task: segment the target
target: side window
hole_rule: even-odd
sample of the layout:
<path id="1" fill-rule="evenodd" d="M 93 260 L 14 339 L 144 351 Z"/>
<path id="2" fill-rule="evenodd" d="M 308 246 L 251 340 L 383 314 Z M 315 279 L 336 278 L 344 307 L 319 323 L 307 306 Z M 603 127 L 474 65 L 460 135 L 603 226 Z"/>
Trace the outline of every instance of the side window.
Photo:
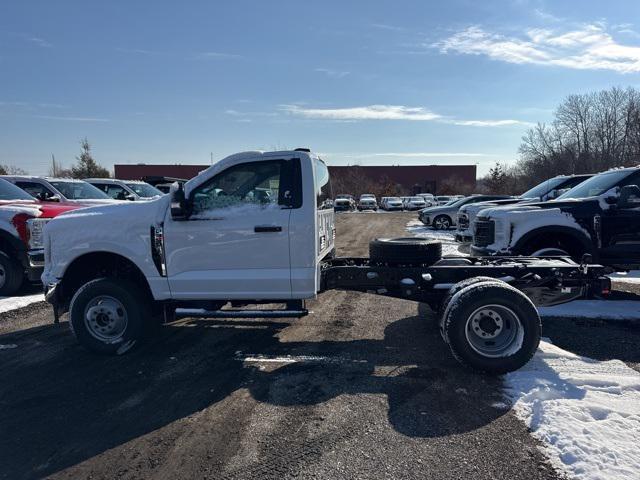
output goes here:
<path id="1" fill-rule="evenodd" d="M 253 162 L 236 165 L 225 170 L 194 190 L 191 195 L 194 215 L 202 214 L 209 211 L 236 207 L 249 208 L 290 207 L 293 194 L 291 183 L 292 161 L 276 160 L 272 161 Z"/>
<path id="2" fill-rule="evenodd" d="M 332 197 L 333 198 L 329 174 L 327 167 L 321 160 L 314 160 L 315 174 L 315 185 L 317 204 L 317 209 L 333 209 Z"/>
<path id="3" fill-rule="evenodd" d="M 121 200 L 125 200 L 128 193 L 123 187 L 116 185 L 103 185 L 101 189 L 110 197 L 114 199 Z"/>
<path id="4" fill-rule="evenodd" d="M 32 196 L 37 198 L 42 199 L 52 196 L 53 192 L 49 191 L 46 187 L 38 183 L 32 182 L 28 182 L 20 181 L 15 184 L 28 193 Z"/>
<path id="5" fill-rule="evenodd" d="M 624 186 L 635 185 L 640 187 L 640 173 L 636 173 L 629 176 L 620 182 L 619 186 L 620 188 Z M 640 199 L 637 195 L 632 195 L 627 198 L 625 198 L 625 202 L 628 204 L 627 208 L 631 207 L 636 209 L 640 204 Z"/>

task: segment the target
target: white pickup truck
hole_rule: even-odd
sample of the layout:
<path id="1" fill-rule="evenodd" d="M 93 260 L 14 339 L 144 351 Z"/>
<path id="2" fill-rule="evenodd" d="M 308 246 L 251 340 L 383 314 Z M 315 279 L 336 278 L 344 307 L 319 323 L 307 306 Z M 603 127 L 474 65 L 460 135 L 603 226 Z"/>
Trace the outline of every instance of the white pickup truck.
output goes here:
<path id="1" fill-rule="evenodd" d="M 170 321 L 178 314 L 208 318 L 233 317 L 300 317 L 308 314 L 303 302 L 331 289 L 352 290 L 428 303 L 435 310 L 441 313 L 441 333 L 457 359 L 472 368 L 497 374 L 519 368 L 533 356 L 540 338 L 540 320 L 534 304 L 553 304 L 577 298 L 588 290 L 604 291 L 610 287 L 599 266 L 577 264 L 569 259 L 511 258 L 441 258 L 441 243 L 417 238 L 372 240 L 369 258 L 342 258 L 334 256 L 334 212 L 330 206 L 331 188 L 328 170 L 323 161 L 305 148 L 291 151 L 239 153 L 225 158 L 187 182 L 182 189 L 175 183 L 170 194 L 150 201 L 107 205 L 64 214 L 49 222 L 44 231 L 45 269 L 42 278 L 47 299 L 54 307 L 54 318 L 69 310 L 70 327 L 79 342 L 92 351 L 121 355 L 135 345 L 153 322 Z M 284 304 L 284 308 L 267 309 L 266 304 Z M 260 308 L 245 307 L 262 303 Z"/>

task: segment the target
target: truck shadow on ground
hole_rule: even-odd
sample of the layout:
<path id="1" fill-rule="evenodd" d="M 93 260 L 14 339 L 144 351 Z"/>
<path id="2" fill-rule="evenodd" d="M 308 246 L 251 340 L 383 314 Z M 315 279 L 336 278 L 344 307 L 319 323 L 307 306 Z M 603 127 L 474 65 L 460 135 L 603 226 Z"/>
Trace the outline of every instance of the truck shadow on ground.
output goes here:
<path id="1" fill-rule="evenodd" d="M 256 400 L 278 406 L 296 406 L 320 404 L 345 394 L 384 394 L 388 399 L 388 423 L 397 431 L 410 437 L 439 437 L 475 430 L 491 422 L 508 411 L 491 405 L 502 400 L 500 379 L 482 376 L 462 369 L 450 355 L 434 324 L 421 314 L 389 323 L 383 338 L 342 341 L 321 341 L 281 342 L 277 335 L 291 323 L 275 321 L 242 321 L 186 320 L 163 326 L 157 337 L 123 357 L 104 357 L 91 354 L 75 344 L 64 323 L 39 327 L 0 336 L 0 344 L 18 346 L 0 351 L 0 386 L 0 423 L 3 433 L 0 439 L 0 477 L 9 479 L 42 477 L 60 471 L 146 434 L 162 436 L 164 427 L 222 401 L 240 389 L 247 389 Z M 241 423 L 248 420 L 240 417 L 220 421 Z M 189 429 L 186 424 L 170 428 Z"/>

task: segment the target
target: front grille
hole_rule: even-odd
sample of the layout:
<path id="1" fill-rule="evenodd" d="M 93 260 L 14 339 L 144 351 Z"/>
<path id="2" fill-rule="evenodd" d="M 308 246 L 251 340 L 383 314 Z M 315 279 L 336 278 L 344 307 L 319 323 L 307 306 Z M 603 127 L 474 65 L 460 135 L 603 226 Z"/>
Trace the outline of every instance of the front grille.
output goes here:
<path id="1" fill-rule="evenodd" d="M 469 219 L 467 215 L 465 214 L 459 214 L 458 217 L 458 224 L 459 230 L 464 230 L 468 229 L 469 225 Z"/>
<path id="2" fill-rule="evenodd" d="M 473 242 L 475 246 L 485 247 L 494 243 L 495 239 L 495 235 L 494 220 L 489 220 L 477 219 L 474 224 L 474 233 Z"/>

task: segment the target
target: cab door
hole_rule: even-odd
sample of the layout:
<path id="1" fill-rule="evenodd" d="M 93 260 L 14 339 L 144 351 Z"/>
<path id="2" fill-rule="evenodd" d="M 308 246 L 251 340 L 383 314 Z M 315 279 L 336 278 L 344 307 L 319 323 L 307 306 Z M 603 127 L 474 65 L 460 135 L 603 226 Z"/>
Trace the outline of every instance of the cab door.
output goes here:
<path id="1" fill-rule="evenodd" d="M 291 299 L 291 275 L 289 242 L 290 218 L 296 195 L 292 189 L 292 176 L 300 172 L 291 165 L 297 160 L 264 160 L 233 165 L 195 188 L 188 196 L 192 210 L 187 220 L 173 220 L 169 212 L 164 224 L 167 274 L 172 295 L 175 299 Z"/>
<path id="2" fill-rule="evenodd" d="M 640 263 L 640 198 L 633 197 L 626 200 L 624 204 L 620 204 L 604 212 L 601 219 L 602 225 L 601 231 L 602 239 L 602 245 L 601 258 L 607 260 L 607 263 L 614 263 L 617 261 L 624 261 L 624 263 Z M 640 183 L 640 178 L 634 178 L 634 182 Z"/>

